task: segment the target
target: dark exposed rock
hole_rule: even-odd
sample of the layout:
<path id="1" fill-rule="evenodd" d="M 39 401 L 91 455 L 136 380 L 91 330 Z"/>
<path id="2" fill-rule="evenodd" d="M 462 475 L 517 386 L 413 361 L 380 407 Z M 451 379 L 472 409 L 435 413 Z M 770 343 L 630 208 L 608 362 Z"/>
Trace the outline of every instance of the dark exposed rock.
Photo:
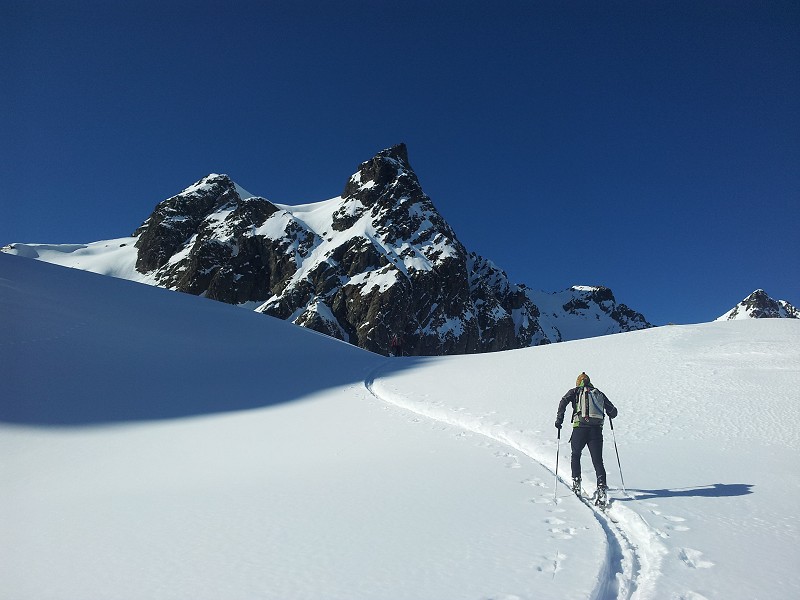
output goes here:
<path id="1" fill-rule="evenodd" d="M 520 286 L 511 284 L 506 273 L 484 258 L 472 253 L 470 257 L 470 280 L 471 292 L 478 315 L 478 319 L 481 335 L 482 351 L 496 351 L 537 345 L 549 342 L 538 324 L 539 310 Z M 517 323 L 513 315 L 517 315 Z"/>
<path id="2" fill-rule="evenodd" d="M 137 269 L 141 272 L 154 272 L 160 285 L 192 294 L 204 294 L 210 298 L 234 304 L 257 301 L 262 302 L 281 288 L 297 269 L 294 255 L 288 249 L 295 248 L 301 253 L 307 252 L 317 237 L 263 197 L 240 198 L 233 182 L 225 175 L 212 175 L 200 181 L 183 192 L 159 204 L 150 218 L 137 230 L 139 254 Z M 271 239 L 257 230 L 273 216 L 285 218 L 280 239 Z"/>
<path id="3" fill-rule="evenodd" d="M 398 144 L 364 162 L 346 184 L 341 197 L 331 200 L 330 218 L 321 232 L 312 230 L 303 218 L 303 209 L 280 208 L 261 197 L 240 197 L 237 186 L 225 175 L 212 175 L 159 204 L 149 219 L 137 231 L 138 271 L 153 275 L 162 286 L 234 304 L 258 303 L 258 311 L 333 336 L 374 352 L 387 354 L 394 337 L 394 350 L 406 355 L 433 355 L 499 351 L 562 340 L 554 326 L 547 333 L 540 324 L 540 311 L 526 286 L 512 284 L 503 271 L 481 256 L 468 253 L 427 195 L 410 165 L 406 145 Z M 642 316 L 616 303 L 607 287 L 571 293 L 561 309 L 565 318 L 582 319 L 587 308 L 600 306 L 619 321 L 619 331 L 648 325 Z"/>
<path id="4" fill-rule="evenodd" d="M 148 272 L 163 266 L 180 249 L 186 244 L 208 214 L 221 205 L 231 201 L 237 196 L 233 182 L 227 176 L 209 176 L 198 182 L 183 192 L 160 203 L 147 221 L 134 232 L 134 236 L 139 236 L 136 245 L 138 252 L 136 267 L 142 273 Z"/>

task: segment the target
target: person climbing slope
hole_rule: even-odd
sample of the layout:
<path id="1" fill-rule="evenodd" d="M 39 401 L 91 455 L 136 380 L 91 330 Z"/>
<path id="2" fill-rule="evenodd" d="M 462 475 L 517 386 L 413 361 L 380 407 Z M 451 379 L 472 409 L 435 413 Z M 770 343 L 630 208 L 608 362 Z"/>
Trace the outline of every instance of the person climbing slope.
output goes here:
<path id="1" fill-rule="evenodd" d="M 576 495 L 581 495 L 581 468 L 580 463 L 582 450 L 588 445 L 590 454 L 597 478 L 597 490 L 595 496 L 595 504 L 604 507 L 607 503 L 607 488 L 606 473 L 602 456 L 604 419 L 606 414 L 612 419 L 617 416 L 618 410 L 601 391 L 593 386 L 587 374 L 583 371 L 577 378 L 576 387 L 571 389 L 564 395 L 559 403 L 555 427 L 561 430 L 567 405 L 571 403 L 573 412 L 571 419 L 573 430 L 570 440 L 572 453 L 571 461 L 572 488 Z"/>

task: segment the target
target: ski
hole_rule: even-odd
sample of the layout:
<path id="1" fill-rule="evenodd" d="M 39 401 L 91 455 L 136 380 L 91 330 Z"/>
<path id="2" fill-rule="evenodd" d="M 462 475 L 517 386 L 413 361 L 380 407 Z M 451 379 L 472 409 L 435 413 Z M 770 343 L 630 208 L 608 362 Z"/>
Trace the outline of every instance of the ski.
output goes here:
<path id="1" fill-rule="evenodd" d="M 614 524 L 618 524 L 618 520 L 609 512 L 612 504 L 612 502 L 609 498 L 603 506 L 596 503 L 596 493 L 590 495 L 585 489 L 581 488 L 581 493 L 576 495 L 581 501 L 592 509 L 602 514 L 606 518 Z"/>
<path id="2" fill-rule="evenodd" d="M 600 503 L 597 495 L 597 491 L 591 495 L 583 488 L 579 479 L 573 479 L 571 490 L 582 502 L 597 512 L 599 512 L 611 522 L 617 524 L 618 520 L 609 513 L 612 501 L 608 498 L 606 489 L 605 499 L 605 503 Z"/>

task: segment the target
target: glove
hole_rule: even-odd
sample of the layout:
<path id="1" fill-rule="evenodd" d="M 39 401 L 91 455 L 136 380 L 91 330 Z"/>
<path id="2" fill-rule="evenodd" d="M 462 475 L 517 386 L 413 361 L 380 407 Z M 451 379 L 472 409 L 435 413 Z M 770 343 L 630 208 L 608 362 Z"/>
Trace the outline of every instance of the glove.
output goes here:
<path id="1" fill-rule="evenodd" d="M 555 426 L 557 429 L 561 429 L 562 425 L 562 423 L 560 420 L 556 420 L 555 425 Z"/>

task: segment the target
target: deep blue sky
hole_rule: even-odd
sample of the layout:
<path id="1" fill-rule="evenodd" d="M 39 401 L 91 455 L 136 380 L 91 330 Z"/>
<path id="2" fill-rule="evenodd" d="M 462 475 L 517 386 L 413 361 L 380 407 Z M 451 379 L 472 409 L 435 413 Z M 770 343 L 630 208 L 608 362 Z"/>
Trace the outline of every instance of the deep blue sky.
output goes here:
<path id="1" fill-rule="evenodd" d="M 708 322 L 757 288 L 800 305 L 800 4 L 796 2 L 679 1 L 663 2 L 426 2 L 417 0 L 358 2 L 51 2 L 0 0 L 2 101 L 0 108 L 0 245 L 12 242 L 86 242 L 129 235 L 159 203 L 210 172 L 225 172 L 246 189 L 280 203 L 296 204 L 336 197 L 361 161 L 402 140 L 423 186 L 466 247 L 493 260 L 516 281 L 551 292 L 577 284 L 608 285 L 621 300 L 657 324 Z"/>

